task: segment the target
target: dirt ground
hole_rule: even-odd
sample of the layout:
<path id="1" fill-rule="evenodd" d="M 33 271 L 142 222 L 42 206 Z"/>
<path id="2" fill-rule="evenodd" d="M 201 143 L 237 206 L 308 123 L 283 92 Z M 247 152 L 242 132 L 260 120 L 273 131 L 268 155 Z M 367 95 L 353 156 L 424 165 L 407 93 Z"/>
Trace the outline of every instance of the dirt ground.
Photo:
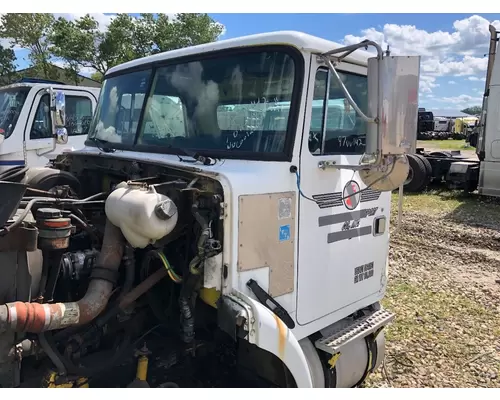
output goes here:
<path id="1" fill-rule="evenodd" d="M 404 196 L 402 224 L 400 230 L 396 231 L 397 211 L 397 194 L 393 198 L 393 214 L 391 232 L 390 261 L 390 282 L 384 306 L 396 313 L 396 319 L 386 332 L 387 346 L 385 365 L 368 379 L 367 387 L 500 387 L 500 284 L 495 282 L 500 278 L 500 202 L 481 198 L 476 195 L 465 196 L 459 193 L 434 192 L 425 194 Z"/>

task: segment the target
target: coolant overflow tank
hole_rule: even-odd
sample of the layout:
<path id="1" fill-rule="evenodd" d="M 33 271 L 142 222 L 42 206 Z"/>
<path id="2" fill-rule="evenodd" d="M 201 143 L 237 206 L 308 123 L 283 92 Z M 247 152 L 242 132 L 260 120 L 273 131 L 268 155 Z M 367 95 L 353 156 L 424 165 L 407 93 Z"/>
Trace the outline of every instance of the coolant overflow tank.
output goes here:
<path id="1" fill-rule="evenodd" d="M 108 197 L 105 204 L 105 212 L 108 219 L 116 226 L 120 228 L 124 236 L 133 248 L 144 248 L 167 235 L 175 228 L 178 218 L 177 208 L 174 202 L 167 196 L 157 193 L 154 187 L 140 184 L 121 182 Z"/>

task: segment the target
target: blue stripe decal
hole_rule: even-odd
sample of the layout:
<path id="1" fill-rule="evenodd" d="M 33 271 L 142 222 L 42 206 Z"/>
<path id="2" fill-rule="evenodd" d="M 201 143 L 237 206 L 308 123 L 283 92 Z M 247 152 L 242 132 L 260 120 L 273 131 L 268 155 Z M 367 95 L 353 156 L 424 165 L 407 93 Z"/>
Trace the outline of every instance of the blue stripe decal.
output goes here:
<path id="1" fill-rule="evenodd" d="M 0 166 L 24 166 L 25 164 L 24 160 L 0 160 Z"/>

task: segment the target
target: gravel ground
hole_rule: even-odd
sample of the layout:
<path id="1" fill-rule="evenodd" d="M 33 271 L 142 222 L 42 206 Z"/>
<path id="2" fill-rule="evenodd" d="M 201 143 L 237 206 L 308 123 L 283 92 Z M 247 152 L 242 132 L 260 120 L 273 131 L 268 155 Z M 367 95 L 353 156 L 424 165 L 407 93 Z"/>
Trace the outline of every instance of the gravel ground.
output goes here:
<path id="1" fill-rule="evenodd" d="M 477 196 L 462 197 L 458 194 L 433 193 L 405 197 L 401 230 L 395 231 L 396 214 L 393 214 L 390 254 L 390 281 L 387 296 L 384 301 L 384 306 L 396 313 L 396 319 L 386 332 L 387 346 L 385 365 L 370 377 L 366 387 L 500 387 L 500 284 L 496 283 L 500 276 L 500 202 L 491 201 L 487 202 Z M 396 195 L 393 208 L 397 214 Z"/>

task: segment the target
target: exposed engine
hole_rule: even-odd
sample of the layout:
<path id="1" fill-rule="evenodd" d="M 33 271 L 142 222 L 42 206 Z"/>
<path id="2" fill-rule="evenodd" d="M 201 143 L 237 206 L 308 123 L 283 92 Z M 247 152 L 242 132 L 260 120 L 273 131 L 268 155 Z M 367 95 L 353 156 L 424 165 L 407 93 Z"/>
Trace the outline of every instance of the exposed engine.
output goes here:
<path id="1" fill-rule="evenodd" d="M 33 174 L 26 173 L 1 183 L 0 230 L 0 387 L 82 387 L 159 387 L 237 385 L 233 364 L 236 345 L 218 327 L 217 301 L 220 297 L 220 286 L 207 284 L 205 269 L 209 267 L 221 281 L 224 274 L 222 262 L 223 234 L 222 230 L 223 192 L 218 182 L 193 172 L 165 170 L 158 166 L 80 155 L 58 165 L 58 169 L 44 168 L 41 175 L 65 179 L 53 179 L 51 188 L 34 185 Z"/>

